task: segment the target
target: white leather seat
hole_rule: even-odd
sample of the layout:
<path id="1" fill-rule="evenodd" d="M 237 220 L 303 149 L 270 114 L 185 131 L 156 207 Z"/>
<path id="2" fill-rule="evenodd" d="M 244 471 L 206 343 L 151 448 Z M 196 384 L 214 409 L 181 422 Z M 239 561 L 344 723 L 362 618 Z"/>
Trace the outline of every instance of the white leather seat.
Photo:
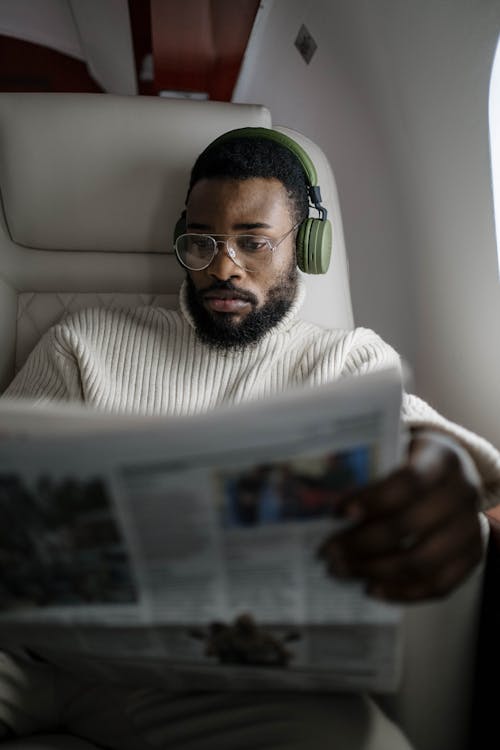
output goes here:
<path id="1" fill-rule="evenodd" d="M 0 168 L 3 209 L 0 220 L 0 389 L 6 386 L 42 333 L 65 312 L 94 305 L 174 304 L 183 273 L 176 262 L 172 247 L 172 230 L 183 208 L 190 167 L 205 145 L 223 131 L 248 125 L 271 127 L 271 114 L 259 106 L 149 98 L 67 94 L 0 94 Z M 353 327 L 344 243 L 336 188 L 327 160 L 315 144 L 297 133 L 296 137 L 310 149 L 335 229 L 335 252 L 329 273 L 324 277 L 306 277 L 310 291 L 303 316 L 330 326 Z"/>
<path id="2" fill-rule="evenodd" d="M 184 204 L 189 170 L 196 156 L 211 139 L 230 128 L 252 125 L 272 127 L 270 112 L 259 106 L 102 95 L 0 94 L 0 186 L 2 202 L 0 221 L 0 390 L 6 386 L 42 333 L 66 311 L 93 305 L 175 304 L 182 275 L 171 249 L 172 230 Z M 445 602 L 408 608 L 405 619 L 407 633 L 402 684 L 397 694 L 384 701 L 388 710 L 414 742 L 417 750 L 459 750 L 464 747 L 471 699 L 471 683 L 481 569 Z M 330 271 L 323 277 L 305 277 L 309 292 L 304 317 L 327 326 L 352 327 L 353 323 L 340 210 L 335 183 L 325 155 L 305 137 L 286 128 L 309 151 L 318 172 L 324 200 L 334 227 L 334 250 Z M 56 742 L 43 738 L 5 744 L 4 748 L 77 748 L 72 739 L 60 737 Z"/>

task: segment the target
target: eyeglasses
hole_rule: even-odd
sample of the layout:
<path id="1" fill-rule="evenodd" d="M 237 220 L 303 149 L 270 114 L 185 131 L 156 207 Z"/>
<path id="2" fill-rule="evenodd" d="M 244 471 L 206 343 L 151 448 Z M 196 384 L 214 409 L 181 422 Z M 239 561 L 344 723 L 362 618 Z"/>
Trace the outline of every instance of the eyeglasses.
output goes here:
<path id="1" fill-rule="evenodd" d="M 229 258 L 238 266 L 246 271 L 254 272 L 270 264 L 274 250 L 300 225 L 296 224 L 285 234 L 276 241 L 264 236 L 240 234 L 230 235 L 218 235 L 214 236 L 206 234 L 187 233 L 179 236 L 174 243 L 175 252 L 180 263 L 189 270 L 204 270 L 209 266 L 219 251 L 219 246 L 222 245 Z"/>

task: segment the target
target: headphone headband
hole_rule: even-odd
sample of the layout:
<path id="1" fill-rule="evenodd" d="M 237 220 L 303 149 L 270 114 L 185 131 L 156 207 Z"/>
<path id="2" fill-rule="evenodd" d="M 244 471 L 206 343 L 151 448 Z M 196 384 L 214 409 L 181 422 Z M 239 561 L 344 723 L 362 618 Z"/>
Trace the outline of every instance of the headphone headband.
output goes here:
<path id="1" fill-rule="evenodd" d="M 209 151 L 217 144 L 237 138 L 242 137 L 258 138 L 259 137 L 274 141 L 286 148 L 294 154 L 300 163 L 306 175 L 310 188 L 317 187 L 317 173 L 314 165 L 310 157 L 300 145 L 288 136 L 278 131 L 272 129 L 261 127 L 245 127 L 226 132 L 217 138 L 206 147 L 205 151 Z"/>

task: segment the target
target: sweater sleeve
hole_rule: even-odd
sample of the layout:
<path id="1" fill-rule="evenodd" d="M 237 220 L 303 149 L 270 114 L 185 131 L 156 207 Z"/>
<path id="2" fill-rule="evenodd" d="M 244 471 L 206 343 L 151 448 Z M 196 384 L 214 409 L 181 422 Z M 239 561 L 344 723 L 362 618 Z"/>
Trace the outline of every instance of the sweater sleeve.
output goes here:
<path id="1" fill-rule="evenodd" d="M 70 329 L 63 325 L 59 324 L 50 329 L 37 344 L 25 364 L 4 393 L 4 397 L 33 399 L 36 403 L 47 403 L 55 401 L 82 401 L 82 389 L 78 363 L 73 351 L 73 335 Z"/>
<path id="2" fill-rule="evenodd" d="M 342 376 L 362 375 L 380 370 L 397 368 L 400 372 L 402 367 L 400 358 L 396 351 L 374 332 L 364 328 L 358 328 L 348 334 L 345 341 L 346 353 L 342 370 Z"/>
<path id="3" fill-rule="evenodd" d="M 500 503 L 500 453 L 491 443 L 469 430 L 445 418 L 420 398 L 414 395 L 404 394 L 402 408 L 402 421 L 410 427 L 419 427 L 437 431 L 450 437 L 466 450 L 473 461 L 481 479 L 481 491 L 483 506 L 483 511 Z"/>
<path id="4" fill-rule="evenodd" d="M 500 503 L 500 453 L 491 443 L 467 429 L 445 418 L 424 401 L 416 396 L 404 393 L 403 398 L 401 415 L 403 423 L 409 427 L 418 427 L 435 431 L 449 437 L 465 450 L 474 463 L 480 477 L 482 502 L 484 510 Z M 345 360 L 344 371 L 347 375 L 363 374 L 391 367 L 402 368 L 399 357 L 395 351 L 372 331 L 365 329 L 357 329 L 354 333 L 349 352 Z"/>

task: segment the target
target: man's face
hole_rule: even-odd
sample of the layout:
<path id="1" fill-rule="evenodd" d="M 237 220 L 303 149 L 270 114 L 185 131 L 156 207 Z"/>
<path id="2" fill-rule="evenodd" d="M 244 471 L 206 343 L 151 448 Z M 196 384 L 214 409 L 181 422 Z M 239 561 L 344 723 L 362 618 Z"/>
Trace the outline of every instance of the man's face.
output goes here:
<path id="1" fill-rule="evenodd" d="M 203 340 L 222 348 L 238 348 L 257 341 L 282 318 L 289 308 L 296 292 L 297 277 L 294 231 L 271 254 L 271 261 L 252 271 L 244 270 L 229 257 L 222 244 L 208 268 L 200 271 L 188 271 L 188 302 L 195 321 L 198 333 Z M 277 179 L 253 178 L 238 180 L 223 178 L 201 179 L 192 189 L 187 206 L 187 232 L 220 235 L 248 234 L 267 237 L 273 242 L 280 240 L 293 226 L 290 202 L 284 187 Z"/>

